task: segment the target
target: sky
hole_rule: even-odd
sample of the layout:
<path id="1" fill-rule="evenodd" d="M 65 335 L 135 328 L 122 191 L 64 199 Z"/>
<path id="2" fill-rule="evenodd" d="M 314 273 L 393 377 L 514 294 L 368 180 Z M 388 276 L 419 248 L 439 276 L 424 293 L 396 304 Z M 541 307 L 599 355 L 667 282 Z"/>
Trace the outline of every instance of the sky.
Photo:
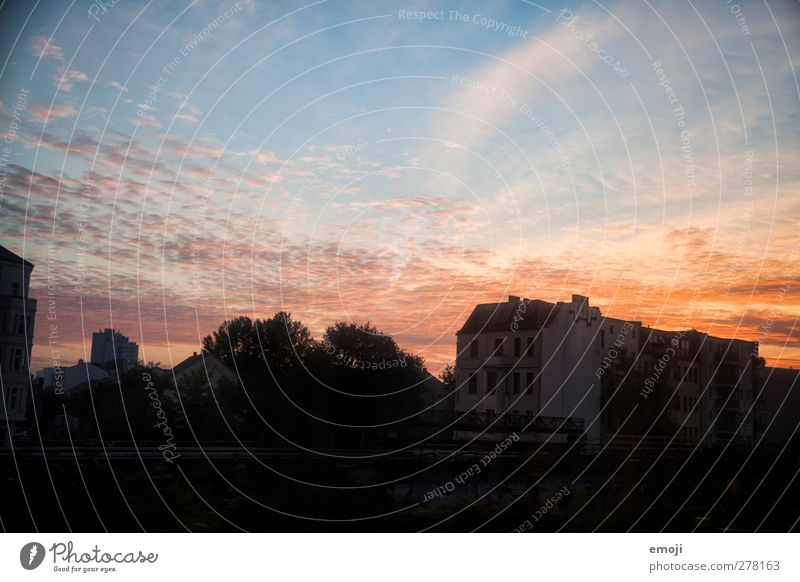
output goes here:
<path id="1" fill-rule="evenodd" d="M 201 338 L 234 316 L 267 317 L 283 309 L 305 323 L 317 338 L 334 321 L 369 322 L 422 356 L 433 373 L 455 358 L 455 333 L 476 304 L 503 301 L 510 295 L 567 302 L 573 293 L 587 296 L 604 314 L 667 329 L 694 328 L 724 337 L 760 341 L 761 354 L 773 365 L 800 366 L 800 341 L 795 326 L 800 309 L 800 166 L 798 162 L 800 10 L 793 2 L 614 3 L 452 2 L 87 2 L 4 2 L 0 8 L 1 243 L 35 264 L 30 292 L 38 301 L 32 369 L 89 358 L 92 331 L 114 326 L 140 345 L 140 357 L 169 368 L 200 348 Z"/>

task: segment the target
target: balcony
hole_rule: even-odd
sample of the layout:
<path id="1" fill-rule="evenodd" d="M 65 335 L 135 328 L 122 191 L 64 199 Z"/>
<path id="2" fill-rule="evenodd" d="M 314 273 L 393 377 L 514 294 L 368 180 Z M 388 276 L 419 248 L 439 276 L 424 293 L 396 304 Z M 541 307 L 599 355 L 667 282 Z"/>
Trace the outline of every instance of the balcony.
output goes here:
<path id="1" fill-rule="evenodd" d="M 713 401 L 715 410 L 739 410 L 739 400 L 734 397 L 729 398 L 731 399 L 723 398 L 718 398 Z"/>
<path id="2" fill-rule="evenodd" d="M 721 362 L 723 363 L 738 364 L 739 362 L 739 358 L 738 353 L 732 350 L 725 351 L 723 350 L 717 350 L 714 354 L 714 360 L 717 364 Z"/>
<path id="3" fill-rule="evenodd" d="M 515 362 L 514 358 L 504 355 L 495 355 L 488 358 L 487 359 L 483 367 L 490 368 L 509 368 L 513 366 Z"/>
<path id="4" fill-rule="evenodd" d="M 720 386 L 736 386 L 741 380 L 740 374 L 726 371 L 721 371 L 714 375 L 713 380 L 713 384 Z"/>
<path id="5" fill-rule="evenodd" d="M 643 349 L 644 353 L 652 356 L 658 358 L 667 354 L 667 351 L 671 349 L 673 351 L 669 351 L 669 359 L 673 360 L 678 359 L 689 359 L 690 355 L 690 350 L 672 346 L 670 342 L 665 343 L 647 343 Z"/>
<path id="6" fill-rule="evenodd" d="M 521 432 L 536 432 L 552 434 L 581 434 L 584 429 L 584 420 L 580 418 L 548 417 L 539 416 L 533 417 L 518 415 L 470 412 L 466 414 L 458 412 L 441 411 L 440 416 L 443 421 L 454 424 L 456 430 L 482 431 L 487 429 L 491 431 L 510 430 Z"/>
<path id="7" fill-rule="evenodd" d="M 713 430 L 718 434 L 722 434 L 731 435 L 741 430 L 740 423 L 733 421 L 721 420 L 714 424 Z"/>

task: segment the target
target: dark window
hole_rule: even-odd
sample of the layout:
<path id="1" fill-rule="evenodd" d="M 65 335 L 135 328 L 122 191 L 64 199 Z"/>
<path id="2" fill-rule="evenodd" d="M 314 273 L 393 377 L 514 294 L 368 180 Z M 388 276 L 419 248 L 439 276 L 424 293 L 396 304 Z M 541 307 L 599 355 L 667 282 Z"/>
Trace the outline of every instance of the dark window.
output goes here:
<path id="1" fill-rule="evenodd" d="M 470 375 L 468 382 L 468 393 L 471 394 L 476 394 L 477 392 L 477 377 L 474 373 Z"/>
<path id="2" fill-rule="evenodd" d="M 514 357 L 520 357 L 521 355 L 521 338 L 514 338 Z"/>
<path id="3" fill-rule="evenodd" d="M 527 356 L 532 356 L 534 355 L 533 346 L 534 341 L 534 337 L 528 337 L 527 340 Z"/>
<path id="4" fill-rule="evenodd" d="M 610 325 L 610 334 L 613 335 L 614 333 L 614 326 L 612 325 Z"/>
<path id="5" fill-rule="evenodd" d="M 520 392 L 520 374 L 519 372 L 515 372 L 512 377 L 513 381 L 513 393 L 515 394 L 519 394 Z"/>
<path id="6" fill-rule="evenodd" d="M 470 342 L 469 355 L 472 358 L 477 358 L 479 355 L 478 343 L 476 339 Z"/>
<path id="7" fill-rule="evenodd" d="M 20 334 L 25 334 L 25 316 L 21 314 L 15 314 L 14 319 L 14 325 L 13 332 Z"/>
<path id="8" fill-rule="evenodd" d="M 526 375 L 526 392 L 530 395 L 533 391 L 534 376 L 533 372 L 527 372 Z"/>
<path id="9" fill-rule="evenodd" d="M 13 370 L 19 370 L 23 369 L 23 358 L 22 349 L 17 349 L 14 351 Z"/>
<path id="10" fill-rule="evenodd" d="M 605 345 L 604 336 L 604 330 L 600 330 L 600 345 L 601 349 L 604 349 Z"/>
<path id="11" fill-rule="evenodd" d="M 490 393 L 495 389 L 496 385 L 496 372 L 492 371 L 486 371 L 486 394 Z"/>
<path id="12" fill-rule="evenodd" d="M 2 314 L 2 321 L 1 328 L 2 332 L 7 330 L 8 320 L 8 313 L 4 312 Z"/>
<path id="13" fill-rule="evenodd" d="M 19 284 L 15 282 L 11 284 L 11 293 L 14 297 L 19 295 Z"/>
<path id="14" fill-rule="evenodd" d="M 9 410 L 18 408 L 20 401 L 20 397 L 21 389 L 17 387 L 11 387 L 7 389 L 7 406 Z"/>
<path id="15" fill-rule="evenodd" d="M 499 338 L 495 339 L 495 355 L 502 355 L 503 351 L 502 348 L 504 340 L 504 338 Z"/>

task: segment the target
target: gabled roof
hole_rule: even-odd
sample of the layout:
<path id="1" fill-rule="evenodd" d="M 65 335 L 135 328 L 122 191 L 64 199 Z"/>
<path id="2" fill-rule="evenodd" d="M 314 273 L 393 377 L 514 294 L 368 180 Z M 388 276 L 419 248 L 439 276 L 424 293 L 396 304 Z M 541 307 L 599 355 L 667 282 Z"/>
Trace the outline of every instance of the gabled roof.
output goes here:
<path id="1" fill-rule="evenodd" d="M 173 367 L 173 375 L 177 378 L 188 372 L 198 369 L 204 370 L 210 374 L 214 373 L 219 374 L 229 379 L 238 379 L 236 373 L 225 365 L 218 357 L 211 353 L 205 352 L 195 353 Z"/>
<path id="2" fill-rule="evenodd" d="M 203 361 L 203 355 L 199 354 L 195 352 L 193 355 L 188 357 L 184 360 L 175 365 L 172 370 L 175 376 L 179 376 L 184 372 L 190 369 L 197 364 Z"/>
<path id="3" fill-rule="evenodd" d="M 5 247 L 0 244 L 0 261 L 12 263 L 16 265 L 24 264 L 24 266 L 33 268 L 35 266 L 28 261 L 17 255 Z"/>
<path id="4" fill-rule="evenodd" d="M 520 300 L 499 303 L 480 304 L 474 308 L 472 313 L 456 335 L 465 333 L 472 334 L 485 332 L 512 331 L 512 325 L 517 317 L 516 330 L 535 330 L 548 325 L 558 310 L 558 305 L 539 300 Z"/>

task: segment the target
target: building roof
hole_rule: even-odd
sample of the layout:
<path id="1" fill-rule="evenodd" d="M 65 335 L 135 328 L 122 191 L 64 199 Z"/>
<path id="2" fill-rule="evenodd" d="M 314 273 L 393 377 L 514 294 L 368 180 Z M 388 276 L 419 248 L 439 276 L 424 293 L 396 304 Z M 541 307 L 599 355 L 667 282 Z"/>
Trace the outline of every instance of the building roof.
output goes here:
<path id="1" fill-rule="evenodd" d="M 238 380 L 237 374 L 229 368 L 216 356 L 212 353 L 203 351 L 199 353 L 195 353 L 173 367 L 172 371 L 175 378 L 179 378 L 185 374 L 200 369 L 204 370 L 209 374 L 219 374 L 230 380 Z"/>
<path id="2" fill-rule="evenodd" d="M 475 307 L 471 314 L 457 334 L 474 334 L 484 332 L 511 331 L 516 316 L 517 330 L 535 330 L 548 325 L 558 310 L 558 305 L 539 300 L 531 300 L 512 297 L 508 302 L 481 304 Z"/>
<path id="3" fill-rule="evenodd" d="M 0 244 L 0 261 L 12 263 L 18 265 L 21 263 L 25 265 L 24 266 L 33 268 L 35 266 L 33 264 L 14 253 L 5 247 Z"/>
<path id="4" fill-rule="evenodd" d="M 188 357 L 174 366 L 172 370 L 174 375 L 178 376 L 182 374 L 186 371 L 192 369 L 194 366 L 203 361 L 203 356 L 195 352 L 193 355 Z"/>

